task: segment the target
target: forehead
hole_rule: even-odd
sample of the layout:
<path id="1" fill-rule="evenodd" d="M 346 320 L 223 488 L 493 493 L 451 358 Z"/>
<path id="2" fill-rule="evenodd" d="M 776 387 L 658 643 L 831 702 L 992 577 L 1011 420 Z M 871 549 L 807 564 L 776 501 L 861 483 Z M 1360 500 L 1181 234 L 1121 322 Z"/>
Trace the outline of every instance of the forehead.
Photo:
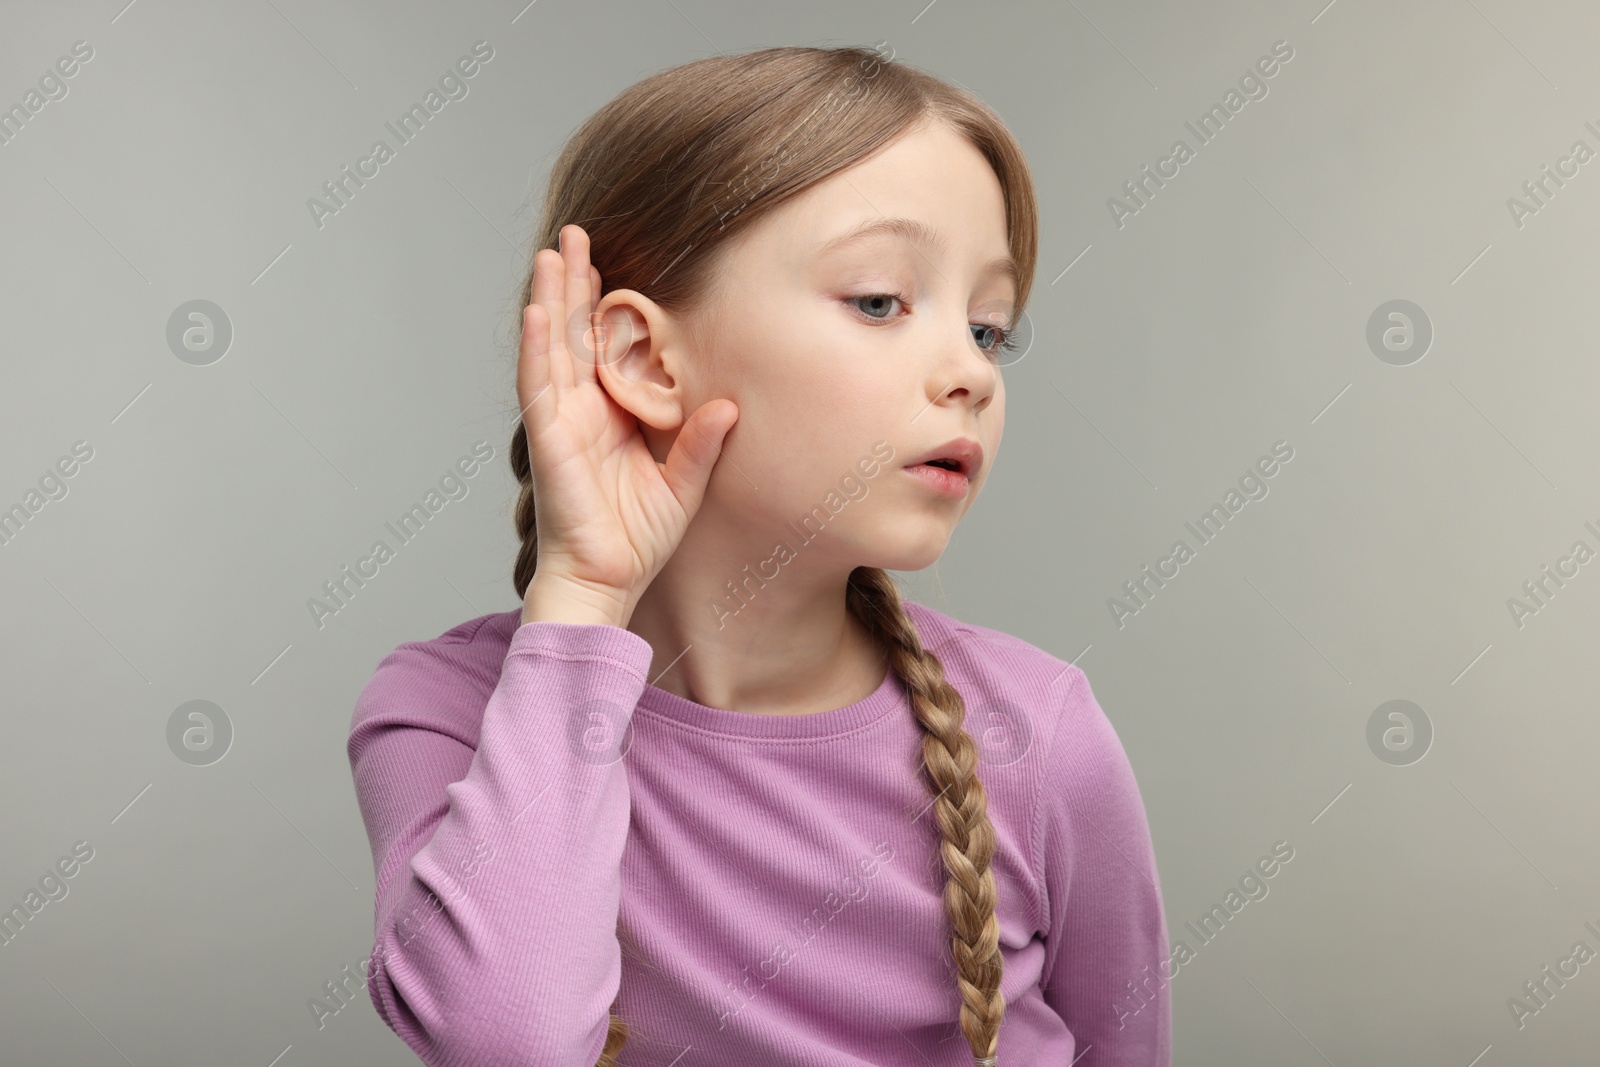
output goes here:
<path id="1" fill-rule="evenodd" d="M 823 258 L 902 242 L 931 258 L 953 257 L 954 261 L 994 260 L 1008 255 L 1005 200 L 997 176 L 977 148 L 962 135 L 941 123 L 915 128 L 868 157 L 812 185 L 769 213 L 738 242 L 754 257 L 775 257 L 797 267 Z"/>
<path id="2" fill-rule="evenodd" d="M 888 241 L 900 241 L 912 246 L 931 261 L 946 261 L 952 241 L 924 219 L 901 216 L 881 217 L 864 220 L 823 241 L 814 254 L 822 259 L 853 249 Z M 989 258 L 978 269 L 977 274 L 980 279 L 996 276 L 1009 281 L 1014 289 L 1019 285 L 1020 268 L 1008 252 Z"/>

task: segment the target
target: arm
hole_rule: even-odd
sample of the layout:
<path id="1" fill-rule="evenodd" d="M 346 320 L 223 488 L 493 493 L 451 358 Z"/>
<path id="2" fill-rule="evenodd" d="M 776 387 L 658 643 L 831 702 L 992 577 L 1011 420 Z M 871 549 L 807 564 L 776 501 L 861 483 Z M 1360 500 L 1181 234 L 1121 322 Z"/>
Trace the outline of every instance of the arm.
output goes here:
<path id="1" fill-rule="evenodd" d="M 348 746 L 355 786 L 373 851 L 376 883 L 375 936 L 370 994 L 379 1016 L 431 1067 L 447 1064 L 593 1065 L 604 1043 L 610 1006 L 620 985 L 620 949 L 615 930 L 620 899 L 620 860 L 629 825 L 630 800 L 621 744 L 652 658 L 647 641 L 617 626 L 530 621 L 515 629 L 489 702 L 448 654 L 462 644 L 402 645 L 384 659 L 358 699 Z"/>
<path id="2" fill-rule="evenodd" d="M 1155 858 L 1142 799 L 1126 753 L 1081 671 L 1076 670 L 1045 761 L 1035 825 L 1035 857 L 1049 907 L 1046 963 L 1041 979 L 1046 1001 L 1063 1017 L 1076 1038 L 1077 1067 L 1169 1067 L 1171 1061 L 1170 984 L 1166 926 Z"/>

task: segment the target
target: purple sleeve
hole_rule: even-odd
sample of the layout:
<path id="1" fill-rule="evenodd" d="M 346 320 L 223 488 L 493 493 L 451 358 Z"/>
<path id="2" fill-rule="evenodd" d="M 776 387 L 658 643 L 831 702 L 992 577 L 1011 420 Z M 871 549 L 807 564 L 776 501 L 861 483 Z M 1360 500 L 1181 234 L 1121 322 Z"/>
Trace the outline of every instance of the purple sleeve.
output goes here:
<path id="1" fill-rule="evenodd" d="M 373 852 L 376 884 L 374 945 L 368 989 L 379 1016 L 429 1065 L 593 1065 L 604 1043 L 611 1004 L 620 984 L 621 959 L 616 927 L 620 897 L 620 861 L 629 825 L 630 795 L 621 751 L 652 657 L 644 639 L 616 626 L 532 622 L 514 630 L 491 695 L 482 703 L 495 664 L 480 645 L 447 639 L 403 645 L 385 657 L 357 700 L 348 747 L 356 791 Z"/>
<path id="2" fill-rule="evenodd" d="M 1072 683 L 1045 762 L 1035 828 L 1035 854 L 1049 907 L 1046 959 L 1041 981 L 1046 1001 L 1063 1017 L 1076 1040 L 1075 1067 L 1169 1067 L 1171 1060 L 1170 988 L 1166 925 L 1155 858 L 1144 806 L 1129 760 L 1112 725 L 1094 697 L 1086 676 L 1074 667 Z"/>

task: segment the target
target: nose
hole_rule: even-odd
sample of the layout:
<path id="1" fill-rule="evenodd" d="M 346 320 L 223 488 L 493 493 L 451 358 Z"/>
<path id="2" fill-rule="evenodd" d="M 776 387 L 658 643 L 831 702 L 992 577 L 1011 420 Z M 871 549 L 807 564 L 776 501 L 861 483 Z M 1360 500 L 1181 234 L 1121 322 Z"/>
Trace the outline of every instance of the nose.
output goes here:
<path id="1" fill-rule="evenodd" d="M 991 403 L 998 385 L 999 368 L 979 347 L 973 335 L 972 324 L 963 318 L 953 327 L 942 327 L 938 353 L 929 369 L 927 383 L 929 402 L 947 401 L 968 404 L 974 413 L 981 412 Z M 948 339 L 954 334 L 954 342 Z"/>

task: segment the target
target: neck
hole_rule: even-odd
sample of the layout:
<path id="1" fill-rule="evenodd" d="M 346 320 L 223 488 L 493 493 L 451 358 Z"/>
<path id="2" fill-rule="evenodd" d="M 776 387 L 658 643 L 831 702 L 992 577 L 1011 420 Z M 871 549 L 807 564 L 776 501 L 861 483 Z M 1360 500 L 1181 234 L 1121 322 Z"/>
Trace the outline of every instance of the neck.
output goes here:
<path id="1" fill-rule="evenodd" d="M 792 531 L 782 552 L 751 549 L 747 535 L 719 536 L 709 525 L 697 523 L 637 602 L 627 628 L 647 640 L 654 650 L 649 681 L 659 688 L 707 706 L 756 714 L 804 714 L 836 709 L 866 698 L 882 683 L 888 663 L 874 638 L 846 606 L 847 579 L 854 566 L 828 558 L 823 538 L 804 546 Z"/>

